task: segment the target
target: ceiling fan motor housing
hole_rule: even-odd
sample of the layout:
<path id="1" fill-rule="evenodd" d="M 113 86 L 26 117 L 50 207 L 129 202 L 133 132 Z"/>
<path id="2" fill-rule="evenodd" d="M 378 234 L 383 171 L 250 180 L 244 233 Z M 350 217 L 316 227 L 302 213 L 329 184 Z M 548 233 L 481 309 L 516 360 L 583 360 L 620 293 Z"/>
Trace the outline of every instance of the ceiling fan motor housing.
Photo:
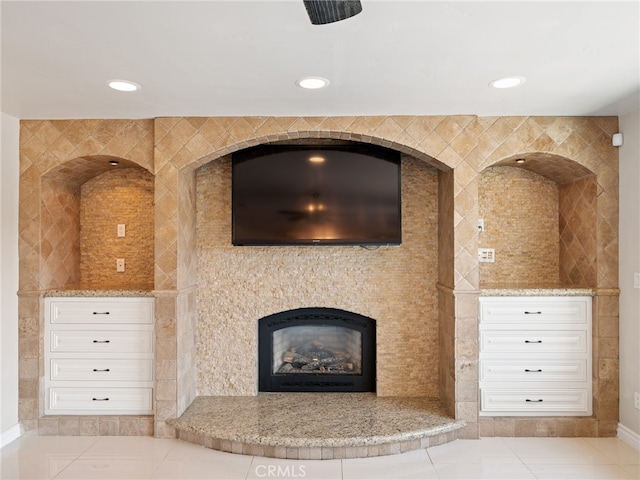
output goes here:
<path id="1" fill-rule="evenodd" d="M 362 11 L 362 6 L 360 0 L 304 0 L 304 4 L 312 24 L 317 25 L 332 23 L 346 19 L 356 15 Z"/>

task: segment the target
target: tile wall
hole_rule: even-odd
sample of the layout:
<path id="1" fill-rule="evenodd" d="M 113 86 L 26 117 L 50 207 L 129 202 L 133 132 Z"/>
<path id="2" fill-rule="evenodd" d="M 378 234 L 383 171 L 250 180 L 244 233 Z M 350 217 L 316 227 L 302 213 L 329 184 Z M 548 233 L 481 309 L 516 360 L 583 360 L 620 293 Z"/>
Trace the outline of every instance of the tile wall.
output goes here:
<path id="1" fill-rule="evenodd" d="M 585 265 L 575 258 L 582 282 L 595 277 L 594 320 L 594 417 L 586 419 L 562 418 L 535 425 L 539 435 L 614 435 L 617 422 L 617 223 L 618 215 L 617 150 L 611 146 L 611 135 L 617 131 L 617 117 L 557 117 L 383 116 L 379 117 L 256 117 L 160 118 L 153 120 L 107 120 L 25 121 L 21 122 L 20 258 L 19 324 L 20 330 L 20 422 L 28 433 L 62 431 L 74 433 L 86 419 L 78 418 L 78 428 L 68 426 L 68 420 L 41 417 L 42 345 L 41 295 L 47 289 L 79 281 L 79 226 L 77 190 L 84 182 L 106 171 L 101 160 L 114 156 L 123 159 L 122 166 L 140 166 L 154 175 L 155 225 L 154 282 L 156 301 L 156 409 L 153 434 L 162 437 L 175 435 L 164 420 L 181 414 L 194 398 L 199 388 L 195 365 L 201 361 L 195 353 L 202 311 L 197 311 L 198 264 L 196 170 L 239 149 L 271 141 L 305 138 L 328 138 L 375 143 L 395 149 L 438 169 L 438 246 L 439 394 L 449 411 L 469 424 L 459 436 L 473 438 L 483 433 L 532 431 L 531 419 L 478 420 L 477 377 L 477 298 L 480 286 L 480 271 L 477 259 L 480 173 L 488 167 L 504 164 L 526 154 L 528 169 L 563 184 L 558 178 L 578 180 L 593 174 L 597 200 L 591 199 L 593 238 L 580 238 L 583 246 L 595 241 L 592 272 L 579 269 Z"/>
<path id="2" fill-rule="evenodd" d="M 597 286 L 597 264 L 593 261 L 596 257 L 598 228 L 596 229 L 598 184 L 596 177 L 592 175 L 591 176 L 560 185 L 559 190 L 559 238 L 560 282 L 565 285 L 578 286 Z"/>

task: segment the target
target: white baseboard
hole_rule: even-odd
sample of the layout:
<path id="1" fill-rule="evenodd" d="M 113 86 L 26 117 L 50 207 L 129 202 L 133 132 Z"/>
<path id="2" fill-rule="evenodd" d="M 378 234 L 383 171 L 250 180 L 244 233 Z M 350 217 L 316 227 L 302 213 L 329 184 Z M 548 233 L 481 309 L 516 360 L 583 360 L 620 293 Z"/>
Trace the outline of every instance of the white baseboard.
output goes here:
<path id="1" fill-rule="evenodd" d="M 617 436 L 618 438 L 637 450 L 640 451 L 640 434 L 637 433 L 621 424 L 618 424 L 617 431 Z"/>
<path id="2" fill-rule="evenodd" d="M 15 440 L 21 436 L 21 431 L 20 426 L 21 425 L 17 424 L 12 427 L 6 431 L 0 434 L 0 448 L 2 448 Z"/>

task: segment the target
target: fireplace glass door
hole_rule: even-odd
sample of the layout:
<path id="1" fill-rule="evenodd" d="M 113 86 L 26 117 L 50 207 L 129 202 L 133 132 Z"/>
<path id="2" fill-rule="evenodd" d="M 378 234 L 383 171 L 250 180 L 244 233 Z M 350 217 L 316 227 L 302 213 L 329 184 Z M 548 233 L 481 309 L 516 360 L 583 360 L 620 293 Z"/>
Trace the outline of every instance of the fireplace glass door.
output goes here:
<path id="1" fill-rule="evenodd" d="M 306 325 L 289 327 L 275 331 L 272 336 L 273 352 L 272 373 L 276 375 L 305 374 L 351 375 L 362 375 L 362 333 L 356 330 L 344 327 L 328 325 Z"/>

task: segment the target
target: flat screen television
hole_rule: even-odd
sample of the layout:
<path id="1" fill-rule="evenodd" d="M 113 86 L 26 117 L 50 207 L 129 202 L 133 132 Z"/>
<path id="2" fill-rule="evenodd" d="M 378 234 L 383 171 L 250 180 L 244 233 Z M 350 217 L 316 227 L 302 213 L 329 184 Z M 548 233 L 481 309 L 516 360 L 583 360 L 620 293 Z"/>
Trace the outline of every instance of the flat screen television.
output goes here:
<path id="1" fill-rule="evenodd" d="M 232 245 L 399 245 L 401 241 L 401 165 L 399 152 L 371 145 L 319 146 L 295 145 L 264 145 L 234 153 L 232 159 Z"/>

